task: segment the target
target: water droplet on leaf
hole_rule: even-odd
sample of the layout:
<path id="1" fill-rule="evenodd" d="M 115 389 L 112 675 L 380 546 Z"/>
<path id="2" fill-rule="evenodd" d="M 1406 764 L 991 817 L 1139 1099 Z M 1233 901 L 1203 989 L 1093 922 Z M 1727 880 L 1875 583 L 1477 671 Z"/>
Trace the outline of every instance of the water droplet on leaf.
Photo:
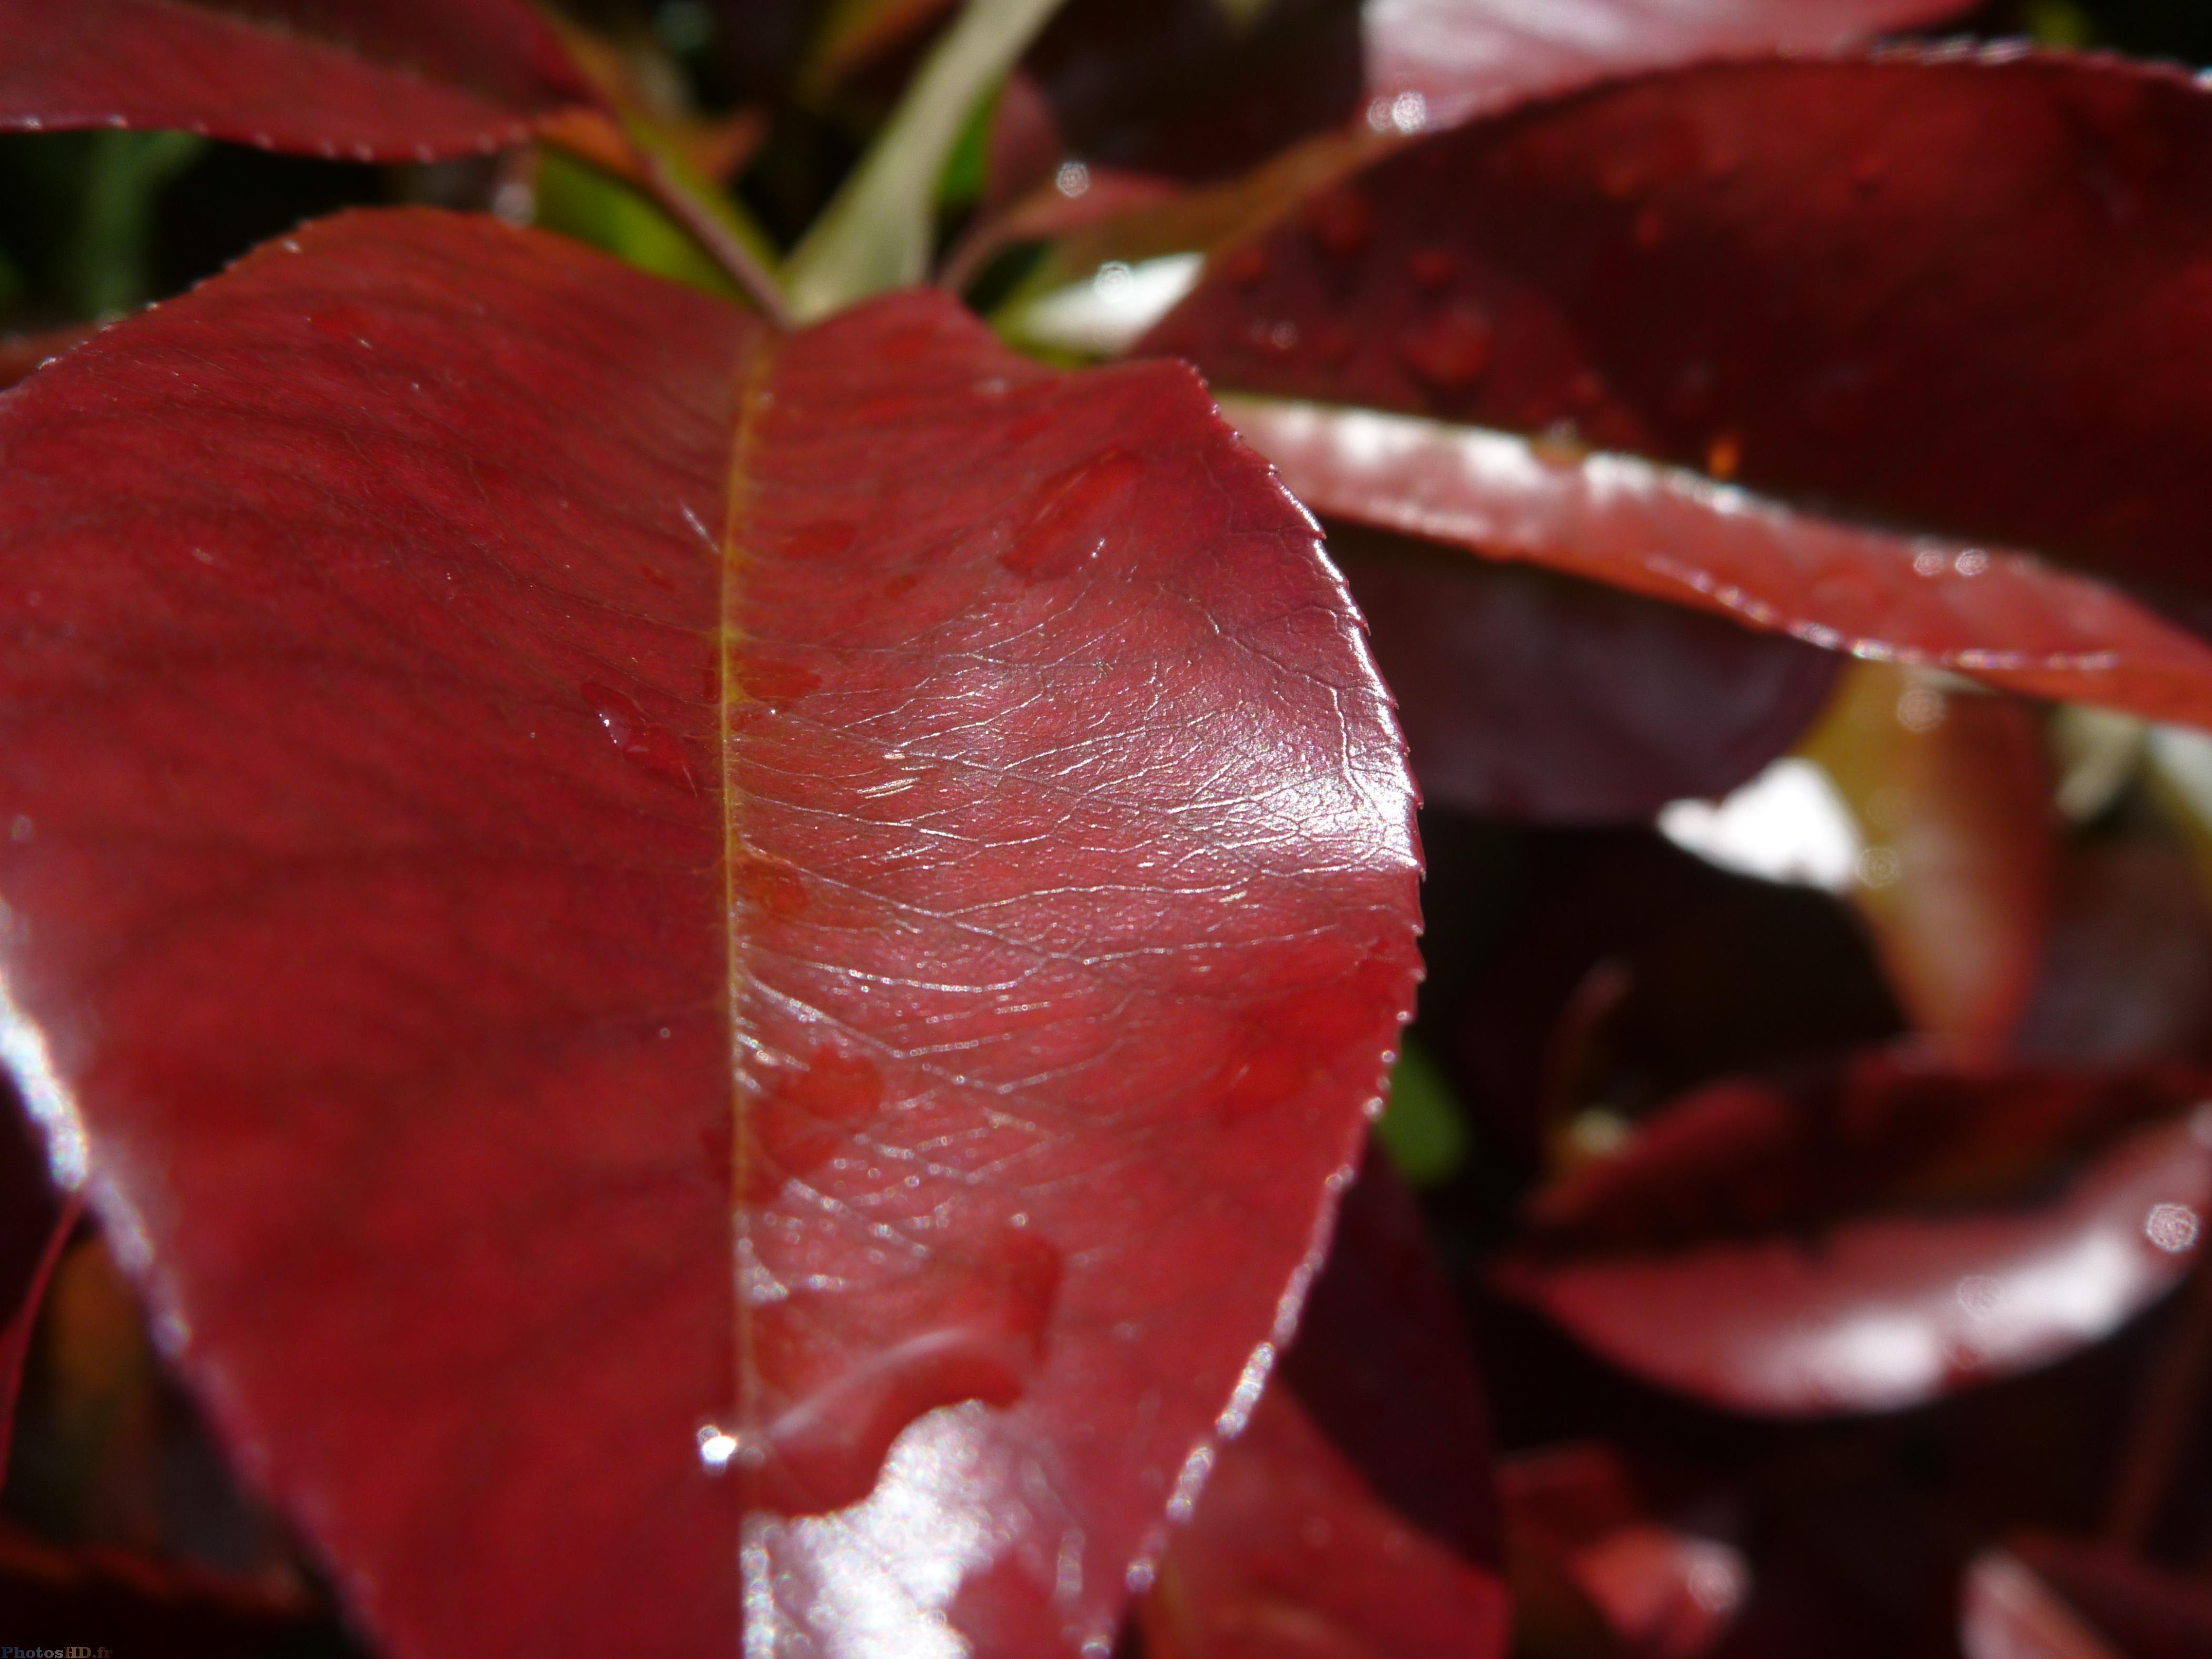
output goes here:
<path id="1" fill-rule="evenodd" d="M 638 703 L 626 694 L 603 684 L 587 682 L 578 687 L 617 748 L 625 757 L 659 775 L 696 791 L 696 782 L 679 742 L 665 729 L 649 720 Z"/>
<path id="2" fill-rule="evenodd" d="M 1479 380 L 1490 362 L 1495 334 L 1487 314 L 1472 303 L 1462 301 L 1400 336 L 1399 356 L 1417 375 L 1435 387 L 1449 391 L 1464 390 Z"/>

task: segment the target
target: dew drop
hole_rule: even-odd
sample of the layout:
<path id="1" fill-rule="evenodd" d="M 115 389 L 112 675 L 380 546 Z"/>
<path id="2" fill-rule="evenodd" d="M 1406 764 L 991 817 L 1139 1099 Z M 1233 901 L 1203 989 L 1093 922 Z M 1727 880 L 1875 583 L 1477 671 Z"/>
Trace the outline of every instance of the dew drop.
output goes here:
<path id="1" fill-rule="evenodd" d="M 1115 447 L 1064 471 L 1046 486 L 1041 507 L 999 558 L 1004 568 L 1031 580 L 1068 575 L 1085 568 L 1104 549 L 1110 528 L 1125 518 L 1127 507 L 1146 470 L 1143 458 L 1132 452 Z"/>
<path id="2" fill-rule="evenodd" d="M 1352 258 L 1364 250 L 1371 239 L 1374 221 L 1373 210 L 1364 196 L 1349 188 L 1340 187 L 1320 191 L 1310 200 L 1305 213 L 1307 227 L 1324 251 L 1340 258 Z"/>
<path id="3" fill-rule="evenodd" d="M 763 1501 L 775 1507 L 817 1512 L 866 1496 L 883 1456 L 908 1424 L 938 1407 L 973 1401 L 1005 1407 L 1020 1399 L 1048 1354 L 1049 1326 L 1065 1265 L 1060 1250 L 1035 1233 L 1001 1228 L 975 1239 L 943 1239 L 907 1272 L 882 1279 L 870 1351 L 858 1357 L 823 1346 L 817 1336 L 822 1310 L 805 1289 L 754 1312 L 754 1343 L 763 1370 L 791 1383 L 787 1404 L 763 1426 Z M 842 1288 L 841 1304 L 864 1292 Z"/>
<path id="4" fill-rule="evenodd" d="M 1742 441 L 1740 435 L 1733 432 L 1724 432 L 1717 435 L 1708 446 L 1705 459 L 1705 470 L 1711 477 L 1725 482 L 1733 479 L 1740 470 L 1742 453 Z"/>
<path id="5" fill-rule="evenodd" d="M 1250 286 L 1264 277 L 1269 268 L 1269 256 L 1265 247 L 1255 242 L 1248 242 L 1228 252 L 1223 258 L 1222 265 L 1224 275 L 1231 282 L 1240 286 Z"/>
<path id="6" fill-rule="evenodd" d="M 747 697 L 775 708 L 797 700 L 821 686 L 821 676 L 799 664 L 757 658 L 744 658 L 732 664 L 734 680 Z"/>
<path id="7" fill-rule="evenodd" d="M 749 854 L 738 859 L 732 872 L 732 890 L 740 901 L 756 911 L 773 917 L 782 918 L 795 915 L 807 908 L 808 899 L 804 882 L 796 870 L 780 861 Z"/>
<path id="8" fill-rule="evenodd" d="M 702 1465 L 709 1474 L 719 1474 L 723 1473 L 739 1450 L 739 1438 L 711 1422 L 700 1425 L 696 1432 L 696 1443 Z"/>
<path id="9" fill-rule="evenodd" d="M 638 703 L 622 691 L 597 683 L 585 682 L 579 688 L 616 747 L 627 758 L 665 778 L 696 791 L 696 781 L 678 741 L 667 730 L 649 720 Z"/>
<path id="10" fill-rule="evenodd" d="M 1412 370 L 1431 386 L 1447 391 L 1463 390 L 1477 382 L 1490 362 L 1495 333 L 1487 314 L 1472 303 L 1461 301 L 1399 337 L 1399 355 Z"/>

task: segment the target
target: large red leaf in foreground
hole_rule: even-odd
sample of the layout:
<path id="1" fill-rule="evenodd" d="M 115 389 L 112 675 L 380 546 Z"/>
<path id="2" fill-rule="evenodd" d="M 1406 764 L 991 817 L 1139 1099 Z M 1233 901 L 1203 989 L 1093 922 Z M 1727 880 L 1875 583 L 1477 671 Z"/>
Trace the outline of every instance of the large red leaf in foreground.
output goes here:
<path id="1" fill-rule="evenodd" d="M 1778 1413 L 1879 1409 L 1917 1403 L 1952 1387 L 2045 1362 L 2103 1337 L 2178 1281 L 2194 1261 L 2212 1192 L 2212 1110 L 2201 1106 L 2202 1074 L 2172 1067 L 2102 1074 L 1988 1067 L 1943 1070 L 1876 1053 L 1794 1087 L 1739 1079 L 1705 1087 L 1648 1119 L 1624 1152 L 1577 1172 L 1534 1201 L 1528 1248 L 1504 1267 L 1503 1281 L 1601 1353 L 1652 1380 L 1735 1409 Z"/>
<path id="2" fill-rule="evenodd" d="M 2199 483 L 2212 456 L 2212 214 L 2200 184 L 2212 167 L 2212 95 L 2176 73 L 2056 58 L 1942 58 L 1710 66 L 1602 88 L 1404 147 L 1214 261 L 1206 282 L 1145 343 L 1195 360 L 1218 385 L 1365 411 L 1347 416 L 1241 407 L 1234 417 L 1320 509 L 1566 568 L 1865 653 L 1941 662 L 2027 690 L 2125 702 L 2154 714 L 2212 720 L 2212 656 L 2141 606 L 2006 552 L 2015 548 L 2203 596 L 2212 509 Z M 1710 471 L 1756 496 L 1584 447 Z M 1933 541 L 1862 527 L 1856 519 L 1927 528 Z M 1498 434 L 1549 434 L 1534 449 Z"/>
<path id="3" fill-rule="evenodd" d="M 0 130 L 64 129 L 105 125 L 181 129 L 265 148 L 372 160 L 423 160 L 496 149 L 526 141 L 537 118 L 598 101 L 556 35 L 525 0 L 259 0 L 251 4 L 205 0 L 0 0 Z"/>
<path id="4" fill-rule="evenodd" d="M 81 1172 L 228 1433 L 331 1559 L 356 1604 L 397 1655 L 731 1651 L 744 1510 L 748 1643 L 804 1654 L 820 1618 L 849 1652 L 1037 1654 L 1108 1638 L 1128 1568 L 1197 1471 L 1249 1358 L 1291 1314 L 1330 1182 L 1352 1158 L 1415 969 L 1409 791 L 1379 686 L 1307 519 L 1218 422 L 1188 370 L 1156 364 L 1070 378 L 1011 356 L 941 295 L 895 297 L 793 338 L 569 244 L 420 212 L 329 221 L 52 364 L 0 403 L 1 812 L 9 1050 L 66 1174 Z"/>

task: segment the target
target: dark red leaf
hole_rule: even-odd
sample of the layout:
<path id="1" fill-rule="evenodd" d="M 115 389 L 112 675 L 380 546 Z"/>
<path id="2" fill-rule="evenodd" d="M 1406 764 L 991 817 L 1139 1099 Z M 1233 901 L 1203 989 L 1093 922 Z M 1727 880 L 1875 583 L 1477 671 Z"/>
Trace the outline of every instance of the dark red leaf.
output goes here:
<path id="1" fill-rule="evenodd" d="M 1284 1659 L 1504 1655 L 1504 1597 L 1491 1574 L 1503 1558 L 1486 1412 L 1456 1302 L 1413 1194 L 1379 1148 L 1373 1144 L 1345 1200 L 1326 1265 L 1315 1281 L 1297 1333 L 1270 1384 L 1265 1364 L 1255 1364 L 1234 1410 L 1255 1413 L 1249 1430 L 1222 1444 L 1188 1529 L 1176 1534 L 1149 1600 L 1139 1608 L 1149 1659 L 1279 1656 Z"/>
<path id="2" fill-rule="evenodd" d="M 2151 839 L 2107 839 L 2066 848 L 2059 867 L 2055 912 L 2038 983 L 2017 1029 L 2013 1047 L 2023 1058 L 2061 1064 L 2121 1066 L 2161 1059 L 2212 1060 L 2212 918 L 2184 854 L 2171 844 Z"/>
<path id="3" fill-rule="evenodd" d="M 1965 1578 L 1960 1613 L 1960 1644 L 1966 1659 L 2133 1659 L 2109 1644 L 2021 1561 L 2003 1551 L 1991 1550 L 1975 1559 Z"/>
<path id="4" fill-rule="evenodd" d="M 1362 10 L 1362 38 L 1371 124 L 1441 126 L 1599 79 L 1711 59 L 1756 57 L 1775 52 L 1814 56 L 1856 46 L 1883 33 L 1941 22 L 1971 9 L 1959 0 L 1581 0 L 1571 9 L 1530 9 L 1499 0 L 1470 6 L 1462 0 L 1368 0 Z M 1408 92 L 1419 96 L 1419 116 L 1389 106 Z"/>
<path id="5" fill-rule="evenodd" d="M 2212 216 L 2198 185 L 2212 165 L 2212 95 L 2177 73 L 2020 54 L 1705 67 L 1604 88 L 1406 147 L 1352 180 L 1372 229 L 1355 250 L 1320 235 L 1297 214 L 1216 259 L 1206 283 L 1146 338 L 1146 349 L 1190 356 L 1218 386 L 1365 408 L 1346 415 L 1238 403 L 1232 416 L 1315 507 L 1608 580 L 1863 654 L 1942 663 L 2025 691 L 2115 702 L 2162 717 L 2212 720 L 2212 659 L 2197 638 L 2130 600 L 2007 552 L 2012 547 L 2202 595 L 2212 335 Z M 1583 446 L 1698 468 L 1758 495 Z M 1927 540 L 1820 514 L 1928 528 Z M 1550 434 L 1532 447 L 1502 432 Z"/>
<path id="6" fill-rule="evenodd" d="M 2112 1547 L 2030 1534 L 2008 1541 L 2010 1555 L 2090 1625 L 2112 1640 L 2127 1659 L 2196 1659 L 2212 1649 L 2212 1588 L 2201 1575 L 2188 1575 L 2158 1567 Z"/>
<path id="7" fill-rule="evenodd" d="M 942 295 L 901 295 L 782 340 L 731 307 L 493 222 L 414 212 L 327 221 L 75 352 L 0 402 L 1 799 L 11 1049 L 64 1172 L 79 1174 L 224 1429 L 331 1560 L 359 1609 L 397 1656 L 501 1655 L 601 1646 L 726 1655 L 735 1638 L 744 1511 L 750 1643 L 811 1652 L 808 1609 L 918 1654 L 966 1636 L 979 1655 L 1037 1655 L 1111 1632 L 1131 1559 L 1156 1550 L 1165 1511 L 1306 1261 L 1412 994 L 1414 885 L 1407 779 L 1347 603 L 1296 506 L 1218 424 L 1188 371 L 1151 364 L 1070 378 L 1012 357 Z"/>
<path id="8" fill-rule="evenodd" d="M 1562 822 L 1646 821 L 1669 800 L 1718 796 L 1747 781 L 1791 744 L 1818 711 L 1835 678 L 1838 658 L 1796 642 L 1750 633 L 1715 619 L 1536 570 L 1502 570 L 1421 543 L 1349 526 L 1331 526 L 1328 544 L 1369 623 L 1377 660 L 1396 700 L 1425 801 L 1492 815 Z"/>
<path id="9" fill-rule="evenodd" d="M 1875 1053 L 1797 1090 L 1744 1080 L 1711 1085 L 1643 1121 L 1624 1152 L 1588 1165 L 1534 1201 L 1529 1251 L 1505 1266 L 1503 1282 L 1609 1358 L 1659 1382 L 1736 1409 L 1774 1413 L 1876 1409 L 1915 1403 L 1951 1387 L 2045 1362 L 2102 1337 L 2176 1283 L 2191 1263 L 2212 1189 L 2212 1136 L 2197 1073 L 2179 1070 L 2109 1074 L 1932 1068 Z"/>
<path id="10" fill-rule="evenodd" d="M 1709 1080 L 1898 1036 L 1903 1022 L 1857 920 L 1827 893 L 1729 873 L 1644 830 L 1548 835 L 1512 884 L 1528 896 L 1481 963 L 1449 974 L 1440 965 L 1424 997 L 1424 1026 L 1457 1069 L 1493 1143 L 1533 1158 L 1586 1106 L 1632 1117 Z M 1439 958 L 1453 941 L 1432 936 L 1431 955 Z M 1427 896 L 1432 919 L 1439 908 L 1435 874 Z"/>
<path id="11" fill-rule="evenodd" d="M 109 126 L 180 129 L 268 149 L 372 161 L 417 160 L 492 150 L 526 141 L 538 118 L 598 100 L 554 33 L 525 0 L 0 0 L 0 131 Z"/>
<path id="12" fill-rule="evenodd" d="M 1075 153 L 1184 178 L 1220 178 L 1252 165 L 1287 143 L 1358 118 L 1384 132 L 1418 132 L 1607 77 L 1698 61 L 1783 52 L 1820 53 L 1863 43 L 1884 32 L 1936 21 L 1969 9 L 1957 0 L 1577 0 L 1571 10 L 1483 0 L 1279 0 L 1255 19 L 1197 0 L 1073 0 L 1047 31 L 1028 58 Z"/>
<path id="13" fill-rule="evenodd" d="M 0 1603 L 20 1644 L 82 1646 L 89 1636 L 103 1644 L 189 1659 L 245 1659 L 248 1656 L 291 1650 L 316 1610 L 301 1595 L 111 1547 L 58 1548 L 0 1520 Z"/>
<path id="14" fill-rule="evenodd" d="M 1511 1460 L 1501 1470 L 1515 1592 L 1523 1642 L 1531 1650 L 1601 1659 L 1696 1659 L 1713 1648 L 1750 1591 L 1749 1567 L 1738 1550 L 1719 1540 L 1695 1535 L 1656 1520 L 1621 1460 L 1607 1446 L 1583 1443 Z"/>
<path id="15" fill-rule="evenodd" d="M 1291 1397 L 1279 1389 L 1266 1393 L 1240 1437 L 1224 1448 L 1189 1528 L 1177 1535 L 1155 1587 L 1137 1610 L 1147 1659 L 1504 1659 L 1509 1635 L 1509 1607 L 1504 1584 L 1403 1521 L 1377 1501 L 1355 1469 L 1320 1433 Z"/>
<path id="16" fill-rule="evenodd" d="M 1307 1301 L 1297 1340 L 1281 1358 L 1281 1375 L 1319 1428 L 1349 1460 L 1386 1504 L 1470 1560 L 1495 1566 L 1502 1555 L 1487 1410 L 1457 1299 L 1413 1192 L 1379 1146 L 1371 1143 L 1358 1177 L 1346 1194 L 1328 1256 Z"/>

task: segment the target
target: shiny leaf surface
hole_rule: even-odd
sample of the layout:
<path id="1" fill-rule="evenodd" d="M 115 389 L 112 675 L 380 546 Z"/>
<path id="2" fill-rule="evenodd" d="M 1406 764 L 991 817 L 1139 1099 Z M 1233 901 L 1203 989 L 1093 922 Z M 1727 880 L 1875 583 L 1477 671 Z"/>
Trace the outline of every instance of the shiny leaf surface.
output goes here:
<path id="1" fill-rule="evenodd" d="M 1220 386 L 1364 412 L 1282 411 L 1270 434 L 1243 405 L 1232 416 L 1315 507 L 1662 592 L 1860 653 L 1944 664 L 2025 690 L 2118 703 L 2168 718 L 2207 719 L 2204 647 L 2136 602 L 2021 561 L 2008 548 L 2201 593 L 2203 387 L 2212 383 L 2212 218 L 2196 185 L 2212 161 L 2212 97 L 2178 74 L 2056 58 L 1956 57 L 1712 66 L 1600 89 L 1404 147 L 1214 261 L 1204 285 L 1147 337 L 1146 349 L 1190 356 Z M 1629 453 L 1706 472 L 1756 495 L 1637 464 Z M 1925 527 L 1934 542 L 1863 527 L 1858 521 Z M 1534 447 L 1493 434 L 1546 434 Z"/>
<path id="2" fill-rule="evenodd" d="M 526 141 L 538 118 L 597 101 L 554 33 L 524 0 L 258 0 L 257 4 L 183 0 L 0 0 L 0 130 L 52 130 L 100 126 L 179 129 L 269 149 L 368 161 L 420 161 L 495 149 Z"/>
<path id="3" fill-rule="evenodd" d="M 1940 23 L 1969 9 L 1957 0 L 1571 0 L 1532 8 L 1502 0 L 1367 0 L 1359 15 L 1370 121 L 1415 125 L 1413 110 L 1397 104 L 1407 93 L 1419 96 L 1419 125 L 1443 126 L 1590 82 L 1710 59 L 1753 58 L 1777 52 L 1814 57 L 1856 46 L 1885 33 Z"/>
<path id="4" fill-rule="evenodd" d="M 1012 357 L 941 296 L 902 295 L 785 339 L 720 302 L 495 223 L 413 211 L 325 221 L 41 370 L 0 404 L 6 666 L 0 681 L 9 1053 L 62 1173 L 81 1179 L 222 1429 L 334 1565 L 358 1612 L 401 1656 L 614 1646 L 723 1655 L 736 1638 L 742 1518 L 749 1644 L 811 1653 L 817 1618 L 900 1653 L 1042 1654 L 1099 1636 L 1257 1345 L 1281 1336 L 1335 1176 L 1352 1158 L 1412 988 L 1414 856 L 1398 744 L 1345 598 L 1296 506 L 1218 422 L 1188 371 L 1156 364 L 1065 377 Z"/>
<path id="5" fill-rule="evenodd" d="M 1951 1387 L 2050 1360 L 2105 1335 L 2173 1285 L 2193 1261 L 2212 1188 L 2212 1128 L 2201 1108 L 2202 1076 L 2179 1069 L 2106 1075 L 1926 1067 L 1911 1059 L 1871 1053 L 1833 1074 L 1786 1085 L 1735 1080 L 1703 1089 L 1644 1121 L 1623 1152 L 1586 1166 L 1533 1201 L 1529 1249 L 1504 1267 L 1503 1282 L 1608 1358 L 1662 1384 L 1738 1410 L 1778 1413 L 1888 1408 L 1918 1402 Z"/>
<path id="6" fill-rule="evenodd" d="M 1226 394 L 1223 410 L 1315 510 L 1465 548 L 1494 560 L 1530 562 L 1869 659 L 1944 667 L 2025 695 L 2099 702 L 2160 719 L 2212 723 L 2212 645 L 2124 592 L 2023 554 L 1875 529 L 1792 507 L 1682 470 L 1417 417 Z"/>

